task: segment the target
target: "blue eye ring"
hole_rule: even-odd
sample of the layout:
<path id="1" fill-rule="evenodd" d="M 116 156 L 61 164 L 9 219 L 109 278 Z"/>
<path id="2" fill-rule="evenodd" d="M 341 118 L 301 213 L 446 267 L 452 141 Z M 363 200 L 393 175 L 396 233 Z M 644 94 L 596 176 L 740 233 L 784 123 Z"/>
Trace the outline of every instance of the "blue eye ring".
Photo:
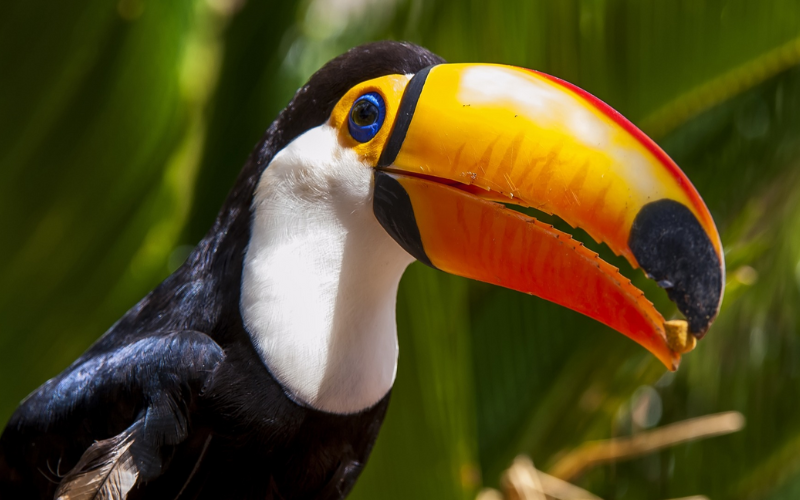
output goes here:
<path id="1" fill-rule="evenodd" d="M 355 100 L 351 108 L 348 118 L 348 126 L 350 134 L 356 141 L 363 143 L 367 142 L 374 138 L 380 129 L 384 121 L 386 112 L 384 100 L 381 95 L 375 92 L 371 92 L 361 96 Z"/>

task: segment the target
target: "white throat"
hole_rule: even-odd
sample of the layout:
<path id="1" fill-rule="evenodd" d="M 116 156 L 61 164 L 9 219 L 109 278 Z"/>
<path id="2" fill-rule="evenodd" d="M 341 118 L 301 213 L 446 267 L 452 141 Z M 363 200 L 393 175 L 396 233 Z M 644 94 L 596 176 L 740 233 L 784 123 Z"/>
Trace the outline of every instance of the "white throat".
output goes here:
<path id="1" fill-rule="evenodd" d="M 276 155 L 262 175 L 254 196 L 251 238 L 245 255 L 240 309 L 245 326 L 265 365 L 293 397 L 315 408 L 336 413 L 352 413 L 372 406 L 387 394 L 395 379 L 398 352 L 395 316 L 397 288 L 403 272 L 413 258 L 400 247 L 377 222 L 372 209 L 372 185 L 373 169 L 364 164 L 353 151 L 340 145 L 334 129 L 326 123 L 303 134 Z"/>

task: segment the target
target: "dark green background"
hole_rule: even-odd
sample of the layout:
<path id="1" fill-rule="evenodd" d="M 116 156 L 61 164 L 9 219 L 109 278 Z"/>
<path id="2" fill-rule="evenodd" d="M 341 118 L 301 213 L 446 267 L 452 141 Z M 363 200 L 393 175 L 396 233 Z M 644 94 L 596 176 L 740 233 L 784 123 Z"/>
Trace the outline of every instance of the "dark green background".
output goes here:
<path id="1" fill-rule="evenodd" d="M 66 366 L 145 293 L 175 268 L 206 231 L 251 147 L 305 79 L 328 59 L 358 43 L 390 37 L 422 44 L 453 62 L 500 62 L 539 69 L 576 83 L 615 107 L 656 139 L 688 174 L 708 204 L 722 234 L 728 268 L 727 292 L 719 321 L 673 378 L 642 348 L 599 324 L 536 298 L 460 279 L 414 264 L 403 278 L 397 304 L 401 351 L 398 379 L 386 424 L 353 498 L 473 498 L 479 485 L 494 485 L 514 454 L 525 451 L 545 471 L 558 454 L 588 440 L 629 434 L 631 402 L 644 386 L 654 386 L 663 407 L 660 424 L 725 410 L 742 411 L 748 423 L 741 433 L 687 444 L 635 460 L 594 469 L 577 482 L 605 499 L 657 499 L 703 494 L 713 499 L 800 499 L 800 34 L 800 3 L 794 0 L 517 0 L 513 1 L 327 0 L 292 1 L 12 0 L 3 4 L 0 26 L 0 419 L 5 422 L 22 397 Z M 599 249 L 645 290 L 667 316 L 674 312 L 662 293 L 628 265 Z"/>

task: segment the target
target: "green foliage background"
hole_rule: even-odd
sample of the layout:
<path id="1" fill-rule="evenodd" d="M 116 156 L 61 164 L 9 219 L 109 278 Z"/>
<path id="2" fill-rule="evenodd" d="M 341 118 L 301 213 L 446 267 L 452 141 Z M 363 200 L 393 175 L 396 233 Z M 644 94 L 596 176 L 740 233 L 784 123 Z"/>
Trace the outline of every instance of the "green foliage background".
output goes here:
<path id="1" fill-rule="evenodd" d="M 800 499 L 800 172 L 800 3 L 794 0 L 501 0 L 302 0 L 73 1 L 13 0 L 4 3 L 0 26 L 0 422 L 4 422 L 25 395 L 66 366 L 145 293 L 176 268 L 207 229 L 252 146 L 305 79 L 328 59 L 361 42 L 386 38 L 416 41 L 453 62 L 500 62 L 539 69 L 576 83 L 612 105 L 654 137 L 688 174 L 708 204 L 721 230 L 728 268 L 727 293 L 719 320 L 675 376 L 666 375 L 657 361 L 632 342 L 594 322 L 536 298 L 460 279 L 414 264 L 404 276 L 398 298 L 401 356 L 398 378 L 386 424 L 353 498 L 473 498 L 480 485 L 493 485 L 515 454 L 526 451 L 544 471 L 563 452 L 585 441 L 631 433 L 630 408 L 642 386 L 653 387 L 663 407 L 660 424 L 723 410 L 741 410 L 748 426 L 738 434 L 682 445 L 647 457 L 592 470 L 577 482 L 605 499 L 670 498 L 702 493 L 713 499 Z M 667 315 L 675 313 L 663 293 L 602 248 L 603 255 L 624 270 Z"/>

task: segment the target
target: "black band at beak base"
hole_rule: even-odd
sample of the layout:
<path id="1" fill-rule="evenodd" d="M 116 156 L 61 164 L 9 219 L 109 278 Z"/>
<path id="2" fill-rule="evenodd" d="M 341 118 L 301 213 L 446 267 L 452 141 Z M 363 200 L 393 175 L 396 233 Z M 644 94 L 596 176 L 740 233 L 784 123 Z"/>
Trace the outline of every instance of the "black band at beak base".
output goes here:
<path id="1" fill-rule="evenodd" d="M 641 268 L 664 288 L 670 298 L 687 319 L 690 332 L 698 338 L 703 336 L 717 314 L 723 287 L 720 261 L 709 237 L 692 212 L 685 206 L 673 200 L 664 199 L 649 203 L 642 208 L 634 220 L 629 239 L 629 246 Z"/>
<path id="2" fill-rule="evenodd" d="M 376 167 L 386 167 L 392 164 L 395 160 L 404 141 L 418 101 L 430 70 L 436 65 L 432 65 L 422 69 L 413 76 L 407 85 L 403 94 L 391 134 L 382 152 Z"/>
<path id="3" fill-rule="evenodd" d="M 412 256 L 421 262 L 435 269 L 424 249 L 410 198 L 401 184 L 390 175 L 380 171 L 375 171 L 374 180 L 373 211 L 378 221 L 396 242 Z"/>

